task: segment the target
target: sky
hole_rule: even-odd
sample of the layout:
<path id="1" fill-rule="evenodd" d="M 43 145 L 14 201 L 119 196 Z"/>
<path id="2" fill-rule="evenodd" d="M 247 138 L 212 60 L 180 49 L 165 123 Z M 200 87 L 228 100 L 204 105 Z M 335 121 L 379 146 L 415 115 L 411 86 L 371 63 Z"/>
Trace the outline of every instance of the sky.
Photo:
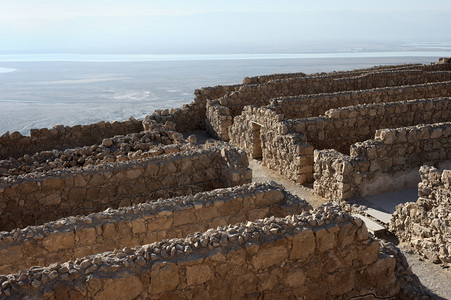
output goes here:
<path id="1" fill-rule="evenodd" d="M 366 47 L 384 39 L 388 44 L 394 41 L 420 41 L 449 42 L 448 31 L 451 26 L 451 0 L 383 0 L 373 1 L 351 0 L 319 0 L 315 1 L 291 0 L 189 0 L 156 1 L 152 0 L 39 0 L 0 0 L 0 53 L 28 52 L 136 52 L 156 53 L 210 51 L 208 52 L 291 51 L 307 49 L 307 44 L 316 49 L 311 43 L 333 41 L 334 45 L 351 41 L 366 41 L 359 44 Z"/>

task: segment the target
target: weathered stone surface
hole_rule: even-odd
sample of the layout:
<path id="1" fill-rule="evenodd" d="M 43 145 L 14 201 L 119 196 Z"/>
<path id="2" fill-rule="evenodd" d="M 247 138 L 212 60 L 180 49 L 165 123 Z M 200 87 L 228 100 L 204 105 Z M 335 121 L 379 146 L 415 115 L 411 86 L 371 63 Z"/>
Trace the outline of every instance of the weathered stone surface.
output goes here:
<path id="1" fill-rule="evenodd" d="M 206 282 L 212 278 L 213 274 L 213 273 L 208 265 L 199 265 L 195 266 L 188 266 L 186 272 L 187 284 L 188 286 L 192 286 L 202 284 Z"/>
<path id="2" fill-rule="evenodd" d="M 312 230 L 304 230 L 293 237 L 293 241 L 292 250 L 290 254 L 290 258 L 295 259 L 299 259 L 303 260 L 307 258 L 315 252 L 316 245 L 315 236 Z"/>
<path id="3" fill-rule="evenodd" d="M 151 280 L 149 288 L 149 294 L 157 294 L 175 289 L 178 285 L 180 281 L 179 276 L 179 271 L 177 265 L 173 263 L 160 263 L 162 264 L 153 265 L 151 272 Z"/>
<path id="4" fill-rule="evenodd" d="M 428 166 L 421 166 L 420 171 L 421 182 L 418 185 L 418 200 L 415 202 L 410 202 L 397 206 L 390 223 L 390 229 L 401 241 L 405 242 L 415 251 L 434 263 L 447 263 L 451 262 L 451 248 L 449 238 L 451 234 L 449 223 L 451 196 L 449 181 L 450 170 L 443 170 L 441 173 L 437 168 Z"/>
<path id="5" fill-rule="evenodd" d="M 105 280 L 102 288 L 95 296 L 96 299 L 102 299 L 106 300 L 115 299 L 134 299 L 142 293 L 144 288 L 142 283 L 137 276 L 130 275 L 126 275 L 116 279 L 109 279 Z"/>

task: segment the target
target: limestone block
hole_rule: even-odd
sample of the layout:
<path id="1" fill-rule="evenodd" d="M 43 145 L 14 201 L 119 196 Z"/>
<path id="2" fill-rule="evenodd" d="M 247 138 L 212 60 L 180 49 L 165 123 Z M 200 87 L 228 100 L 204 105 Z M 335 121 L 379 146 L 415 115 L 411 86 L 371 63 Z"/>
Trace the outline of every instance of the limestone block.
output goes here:
<path id="1" fill-rule="evenodd" d="M 96 299 L 106 300 L 115 299 L 134 299 L 140 295 L 143 292 L 144 288 L 143 284 L 137 276 L 129 274 L 121 274 L 119 278 L 107 279 L 105 281 L 102 288 L 95 296 Z"/>
<path id="2" fill-rule="evenodd" d="M 209 207 L 203 207 L 199 209 L 195 210 L 195 214 L 199 220 L 207 220 L 220 216 L 220 215 L 216 207 L 212 206 L 207 206 Z"/>
<path id="3" fill-rule="evenodd" d="M 179 269 L 177 265 L 173 263 L 164 262 L 162 263 L 158 263 L 153 265 L 150 272 L 151 276 L 151 281 L 148 290 L 149 294 L 156 295 L 154 294 L 159 294 L 166 291 L 170 291 L 176 288 L 179 284 L 180 280 L 179 273 Z"/>
<path id="4" fill-rule="evenodd" d="M 93 227 L 86 227 L 75 231 L 75 238 L 77 245 L 90 245 L 96 241 L 97 233 L 96 234 L 96 229 Z"/>
<path id="5" fill-rule="evenodd" d="M 365 265 L 369 265 L 376 261 L 379 255 L 380 249 L 379 244 L 378 242 L 374 240 L 370 240 L 367 244 L 357 246 L 357 249 L 359 254 L 359 258 L 362 264 Z"/>
<path id="6" fill-rule="evenodd" d="M 77 258 L 81 258 L 86 256 L 94 254 L 91 246 L 82 246 L 80 247 L 76 247 L 74 250 L 74 257 Z"/>
<path id="7" fill-rule="evenodd" d="M 147 232 L 147 226 L 144 220 L 142 219 L 136 219 L 138 220 L 133 220 L 131 223 L 132 231 L 134 235 Z"/>
<path id="8" fill-rule="evenodd" d="M 248 221 L 249 220 L 255 220 L 259 219 L 264 218 L 267 216 L 270 211 L 270 208 L 268 207 L 264 207 L 266 208 L 254 209 L 250 210 L 247 214 Z"/>
<path id="9" fill-rule="evenodd" d="M 309 256 L 315 252 L 316 245 L 315 240 L 315 236 L 312 230 L 304 230 L 293 237 L 292 248 L 290 255 L 290 259 L 296 259 L 305 260 Z"/>
<path id="10" fill-rule="evenodd" d="M 356 228 L 352 223 L 349 222 L 343 225 L 342 225 L 340 230 L 338 233 L 338 245 L 341 249 L 348 245 L 354 242 L 355 238 Z"/>
<path id="11" fill-rule="evenodd" d="M 50 177 L 42 181 L 42 186 L 43 190 L 46 189 L 60 189 L 64 186 L 64 182 L 62 178 L 56 177 Z"/>
<path id="12" fill-rule="evenodd" d="M 352 290 L 355 286 L 356 279 L 355 278 L 355 272 L 352 270 L 348 270 L 345 272 L 336 272 L 327 276 L 327 280 L 329 288 L 331 295 L 342 295 Z"/>
<path id="13" fill-rule="evenodd" d="M 72 202 L 82 202 L 85 200 L 86 196 L 86 189 L 84 188 L 73 188 L 70 190 L 69 197 L 69 201 Z"/>
<path id="14" fill-rule="evenodd" d="M 174 212 L 173 217 L 173 222 L 172 226 L 177 226 L 187 224 L 191 224 L 195 222 L 196 220 L 194 212 L 194 210 L 184 210 L 182 211 L 178 211 Z"/>
<path id="15" fill-rule="evenodd" d="M 61 202 L 62 201 L 61 196 L 59 193 L 53 193 L 38 199 L 39 204 L 44 205 L 42 206 L 53 205 L 59 205 Z"/>
<path id="16" fill-rule="evenodd" d="M 336 246 L 337 242 L 337 237 L 335 233 L 331 233 L 325 228 L 321 228 L 315 231 L 316 243 L 319 252 L 324 252 Z"/>
<path id="17" fill-rule="evenodd" d="M 142 169 L 140 168 L 134 168 L 130 170 L 127 170 L 126 175 L 125 175 L 127 179 L 135 179 L 141 176 L 142 172 Z"/>
<path id="18" fill-rule="evenodd" d="M 78 175 L 74 177 L 74 186 L 77 187 L 84 187 L 88 184 L 87 183 L 85 179 L 81 174 L 78 174 Z"/>
<path id="19" fill-rule="evenodd" d="M 264 193 L 263 197 L 260 202 L 263 205 L 271 205 L 279 202 L 283 200 L 284 199 L 284 195 L 281 190 L 269 190 Z"/>
<path id="20" fill-rule="evenodd" d="M 172 227 L 172 223 L 173 219 L 172 217 L 163 217 L 163 216 L 156 219 L 152 219 L 148 220 L 147 224 L 147 228 L 149 232 L 151 232 L 157 230 L 163 230 L 168 229 Z"/>
<path id="21" fill-rule="evenodd" d="M 195 265 L 193 266 L 188 266 L 186 270 L 186 275 L 187 285 L 189 286 L 193 286 L 205 283 L 206 282 L 212 278 L 213 274 L 213 273 L 208 265 Z"/>
<path id="22" fill-rule="evenodd" d="M 285 273 L 284 282 L 290 287 L 299 287 L 303 286 L 307 277 L 305 273 L 301 270 L 290 270 Z"/>
<path id="23" fill-rule="evenodd" d="M 288 258 L 287 247 L 283 244 L 279 245 L 272 245 L 269 247 L 265 247 L 265 245 L 261 246 L 259 250 L 251 259 L 252 264 L 255 270 L 261 270 L 276 264 L 279 264 Z M 280 242 L 283 243 L 283 241 Z"/>
<path id="24" fill-rule="evenodd" d="M 69 232 L 63 232 L 56 234 L 54 234 L 50 235 L 43 239 L 42 243 L 45 248 L 50 252 L 55 252 L 59 250 L 60 249 L 70 249 L 74 248 L 75 244 L 75 236 L 73 231 Z"/>
<path id="25" fill-rule="evenodd" d="M 0 264 L 0 268 L 10 263 L 15 264 L 16 262 L 21 260 L 23 256 L 23 252 L 20 245 L 16 245 L 18 246 L 11 246 L 0 250 L 0 258 L 1 256 Z"/>

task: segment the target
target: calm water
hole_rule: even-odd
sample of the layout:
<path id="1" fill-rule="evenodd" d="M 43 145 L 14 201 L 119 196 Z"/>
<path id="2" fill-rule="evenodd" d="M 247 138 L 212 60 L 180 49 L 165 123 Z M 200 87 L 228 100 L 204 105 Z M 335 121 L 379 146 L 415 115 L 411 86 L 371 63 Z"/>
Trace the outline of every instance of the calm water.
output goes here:
<path id="1" fill-rule="evenodd" d="M 0 55 L 0 133 L 18 131 L 28 135 L 30 128 L 52 127 L 57 124 L 71 125 L 92 123 L 102 120 L 124 120 L 132 116 L 140 118 L 159 108 L 179 107 L 192 101 L 194 89 L 204 86 L 240 83 L 244 77 L 275 73 L 296 72 L 314 73 L 403 63 L 428 63 L 437 61 L 438 57 L 449 56 L 449 53 L 433 52 L 383 52 L 379 53 L 291 54 L 227 55 L 31 55 Z"/>

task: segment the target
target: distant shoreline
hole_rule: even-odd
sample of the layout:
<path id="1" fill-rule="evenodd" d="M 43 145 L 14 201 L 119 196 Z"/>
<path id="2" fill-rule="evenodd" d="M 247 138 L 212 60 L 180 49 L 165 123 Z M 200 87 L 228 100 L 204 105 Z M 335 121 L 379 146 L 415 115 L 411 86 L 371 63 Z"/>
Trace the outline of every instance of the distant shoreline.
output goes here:
<path id="1" fill-rule="evenodd" d="M 450 51 L 383 51 L 373 52 L 369 51 L 367 52 L 352 52 L 298 53 L 266 53 L 244 54 L 68 54 L 64 53 L 32 54 L 0 54 L 0 62 L 153 62 L 176 61 L 209 61 L 232 60 L 257 60 L 280 59 L 312 59 L 341 58 L 386 58 L 409 57 L 444 57 L 449 56 Z"/>

